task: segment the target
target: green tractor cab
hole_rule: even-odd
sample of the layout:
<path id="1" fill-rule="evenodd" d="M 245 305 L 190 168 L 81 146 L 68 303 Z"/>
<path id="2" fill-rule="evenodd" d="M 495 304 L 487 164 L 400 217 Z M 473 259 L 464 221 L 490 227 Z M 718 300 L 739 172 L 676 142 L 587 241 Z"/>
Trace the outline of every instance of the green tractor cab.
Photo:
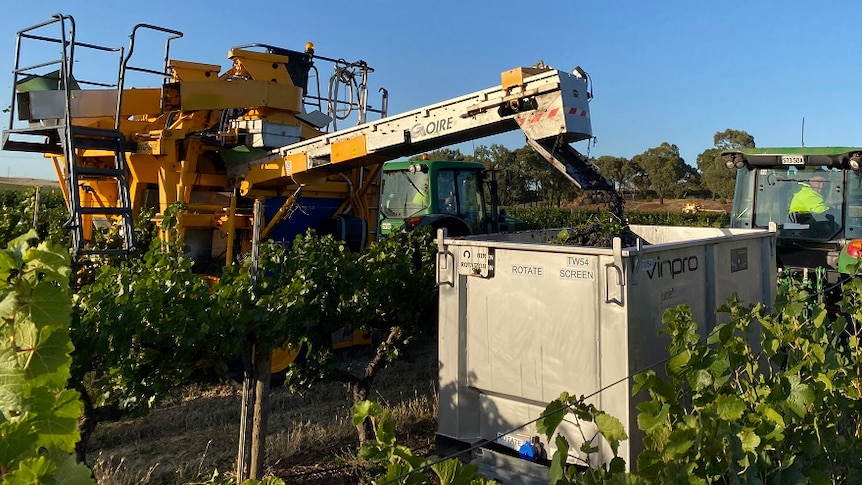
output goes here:
<path id="1" fill-rule="evenodd" d="M 756 148 L 725 151 L 722 155 L 726 166 L 737 171 L 731 222 L 731 228 L 768 228 L 772 222 L 777 226 L 777 251 L 778 267 L 784 271 L 801 271 L 806 274 L 825 271 L 826 284 L 834 284 L 855 273 L 855 267 L 862 255 L 862 177 L 859 170 L 862 165 L 862 148 L 848 147 L 787 147 L 781 148 Z"/>
<path id="2" fill-rule="evenodd" d="M 522 229 L 523 223 L 517 219 L 497 210 L 496 184 L 494 179 L 487 180 L 487 172 L 483 164 L 478 162 L 444 160 L 388 161 L 382 168 L 379 209 L 380 217 L 378 234 L 382 237 L 404 226 L 411 228 L 429 227 L 433 229 L 446 228 L 449 236 L 460 236 L 501 232 L 509 232 Z M 491 208 L 487 202 L 490 198 Z"/>

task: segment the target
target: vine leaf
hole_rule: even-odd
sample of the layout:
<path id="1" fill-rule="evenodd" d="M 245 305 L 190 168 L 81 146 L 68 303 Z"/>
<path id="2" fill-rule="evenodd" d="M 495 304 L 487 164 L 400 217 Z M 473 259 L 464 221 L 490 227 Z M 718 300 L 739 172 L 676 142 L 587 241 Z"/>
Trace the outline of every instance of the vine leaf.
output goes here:
<path id="1" fill-rule="evenodd" d="M 354 404 L 355 405 L 351 408 L 352 414 L 352 421 L 354 426 L 357 426 L 363 423 L 367 417 L 379 417 L 383 412 L 382 407 L 376 402 L 368 400 L 364 400 Z"/>
<path id="2" fill-rule="evenodd" d="M 791 386 L 789 395 L 786 401 L 786 406 L 795 414 L 801 418 L 805 416 L 807 408 L 814 400 L 814 391 L 806 384 L 800 382 L 800 378 L 796 375 L 787 377 Z"/>
<path id="3" fill-rule="evenodd" d="M 5 418 L 9 420 L 20 413 L 22 407 L 23 397 L 23 388 L 25 380 L 24 372 L 18 364 L 18 359 L 15 351 L 11 348 L 0 348 L 0 410 Z"/>
<path id="4" fill-rule="evenodd" d="M 566 438 L 558 434 L 555 441 L 555 444 L 557 448 L 557 452 L 553 455 L 549 471 L 551 484 L 555 484 L 563 481 L 565 477 L 566 461 L 569 449 L 569 444 Z"/>
<path id="5" fill-rule="evenodd" d="M 663 424 L 667 423 L 670 411 L 670 406 L 666 403 L 662 403 L 654 401 L 646 401 L 637 405 L 639 412 L 637 419 L 638 427 L 643 431 L 648 433 L 654 430 Z"/>
<path id="6" fill-rule="evenodd" d="M 29 241 L 36 235 L 33 231 L 10 242 L 6 251 L 0 251 L 0 272 L 8 275 L 0 283 L 3 293 L 0 302 L 0 317 L 2 333 L 0 340 L 0 411 L 6 420 L 0 421 L 0 457 L 4 484 L 54 483 L 59 481 L 76 484 L 94 483 L 85 465 L 77 465 L 71 454 L 80 437 L 77 424 L 84 408 L 77 391 L 65 389 L 70 375 L 72 345 L 69 333 L 71 314 L 71 296 L 68 285 L 69 274 L 67 250 L 40 243 L 38 250 L 32 250 Z"/>
<path id="7" fill-rule="evenodd" d="M 542 413 L 536 424 L 538 432 L 545 435 L 549 442 L 552 435 L 565 417 L 567 413 L 567 405 L 565 401 L 569 395 L 565 394 L 559 398 L 550 402 Z"/>
<path id="8" fill-rule="evenodd" d="M 71 312 L 71 299 L 66 295 L 56 286 L 43 282 L 34 288 L 26 301 L 22 301 L 21 312 L 25 317 L 31 319 L 39 329 L 47 326 L 55 327 L 58 322 L 64 322 L 69 320 Z"/>
<path id="9" fill-rule="evenodd" d="M 667 363 L 666 368 L 669 375 L 674 376 L 679 375 L 687 364 L 690 362 L 692 356 L 690 350 L 686 350 L 673 356 Z"/>
<path id="10" fill-rule="evenodd" d="M 834 389 L 833 383 L 829 376 L 823 373 L 819 373 L 815 379 L 817 381 L 822 383 L 828 392 L 832 392 Z"/>
<path id="11" fill-rule="evenodd" d="M 761 442 L 761 437 L 751 429 L 747 428 L 737 433 L 737 436 L 741 442 L 742 450 L 748 453 L 755 453 L 757 449 Z"/>
<path id="12" fill-rule="evenodd" d="M 13 270 L 18 267 L 17 261 L 16 263 L 15 258 L 6 251 L 0 251 L 0 281 L 6 282 L 12 274 Z"/>
<path id="13" fill-rule="evenodd" d="M 55 395 L 43 387 L 34 389 L 34 411 L 36 415 L 33 421 L 33 427 L 39 434 L 38 445 L 46 447 L 54 447 L 67 453 L 71 453 L 80 436 L 77 426 L 77 421 L 83 410 L 83 406 L 80 400 L 78 392 L 73 390 L 63 390 Z"/>
<path id="14" fill-rule="evenodd" d="M 441 483 L 452 484 L 457 475 L 458 467 L 458 460 L 445 460 L 431 466 L 435 474 L 441 479 Z"/>
<path id="15" fill-rule="evenodd" d="M 595 421 L 599 431 L 609 443 L 613 451 L 614 455 L 617 455 L 620 442 L 628 439 L 624 426 L 619 419 L 612 415 L 605 413 L 600 413 L 596 416 Z"/>
<path id="16" fill-rule="evenodd" d="M 70 357 L 73 347 L 66 331 L 57 329 L 53 332 L 44 331 L 40 332 L 48 337 L 40 339 L 31 352 L 31 356 L 26 371 L 27 378 L 32 380 L 32 386 L 50 386 L 61 389 L 70 375 Z"/>
<path id="17" fill-rule="evenodd" d="M 459 459 L 449 459 L 442 462 L 432 465 L 432 469 L 439 479 L 440 483 L 454 485 L 470 485 L 477 483 L 476 478 L 479 473 L 479 469 L 477 464 L 463 464 Z"/>
<path id="18" fill-rule="evenodd" d="M 692 388 L 696 391 L 699 391 L 713 384 L 713 380 L 712 376 L 708 370 L 704 369 L 697 369 L 694 373 L 690 378 L 689 383 Z"/>
<path id="19" fill-rule="evenodd" d="M 670 436 L 665 452 L 670 457 L 680 457 L 685 456 L 685 453 L 694 445 L 694 441 L 688 436 L 688 433 L 684 432 L 673 431 Z"/>
<path id="20" fill-rule="evenodd" d="M 388 412 L 384 412 L 378 424 L 377 430 L 377 439 L 382 443 L 394 446 L 396 441 L 395 426 L 395 422 L 390 417 Z"/>
<path id="21" fill-rule="evenodd" d="M 22 367 L 25 367 L 30 357 L 32 351 L 38 342 L 38 330 L 35 323 L 31 319 L 23 318 L 19 315 L 14 322 L 11 343 L 18 352 L 18 357 Z"/>
<path id="22" fill-rule="evenodd" d="M 51 251 L 46 243 L 42 242 L 35 248 L 31 248 L 24 256 L 24 261 L 30 269 L 40 272 L 43 278 L 59 282 L 68 282 L 70 272 L 69 265 L 69 258 L 68 254 Z M 54 289 L 59 290 L 59 287 Z"/>
<path id="23" fill-rule="evenodd" d="M 745 403 L 734 395 L 721 395 L 716 400 L 716 410 L 720 419 L 727 421 L 734 421 L 740 418 L 745 410 Z"/>
<path id="24" fill-rule="evenodd" d="M 35 230 L 32 230 L 10 241 L 7 245 L 8 256 L 15 262 L 14 266 L 19 267 L 23 265 L 26 252 L 30 250 L 30 246 L 29 241 L 37 238 L 38 236 Z"/>
<path id="25" fill-rule="evenodd" d="M 2 328 L 9 323 L 6 322 L 14 315 L 17 308 L 18 302 L 18 297 L 16 293 L 12 291 L 7 290 L 0 292 L 3 296 L 0 300 L 0 328 Z M 0 254 L 3 254 L 1 250 Z"/>
<path id="26" fill-rule="evenodd" d="M 33 433 L 28 423 L 18 420 L 14 421 L 7 421 L 0 423 L 0 435 L 4 439 L 0 439 L 0 463 L 6 464 L 11 463 L 20 456 L 23 450 L 35 449 L 37 441 L 37 435 Z"/>
<path id="27" fill-rule="evenodd" d="M 91 470 L 83 464 L 76 462 L 74 455 L 66 453 L 60 453 L 53 449 L 49 454 L 49 456 L 57 466 L 55 475 L 62 478 L 63 485 L 92 485 L 93 483 Z"/>
<path id="28" fill-rule="evenodd" d="M 18 463 L 18 468 L 5 475 L 4 474 L 3 485 L 29 485 L 43 483 L 47 483 L 45 479 L 56 470 L 56 465 L 50 461 L 44 456 L 25 458 Z"/>

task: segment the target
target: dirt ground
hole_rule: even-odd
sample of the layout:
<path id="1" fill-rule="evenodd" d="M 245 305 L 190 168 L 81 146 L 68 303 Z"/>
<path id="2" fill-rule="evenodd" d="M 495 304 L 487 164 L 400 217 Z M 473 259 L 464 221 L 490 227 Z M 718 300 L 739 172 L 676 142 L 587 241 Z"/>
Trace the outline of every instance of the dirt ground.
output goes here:
<path id="1" fill-rule="evenodd" d="M 104 422 L 98 425 L 89 443 L 87 461 L 100 485 L 199 484 L 226 483 L 226 478 L 233 475 L 238 445 L 241 392 L 236 383 L 218 382 L 199 382 L 177 389 L 168 402 L 145 415 Z M 381 472 L 368 469 L 369 464 L 357 458 L 358 439 L 350 418 L 350 402 L 345 388 L 341 383 L 329 382 L 316 385 L 313 392 L 295 394 L 283 387 L 272 389 L 270 394 L 265 474 L 283 479 L 288 484 L 319 485 L 353 485 L 369 483 L 371 477 Z M 395 423 L 397 440 L 418 455 L 425 456 L 433 451 L 437 412 L 436 389 L 437 362 L 436 340 L 428 339 L 414 344 L 408 353 L 410 358 L 399 360 L 381 371 L 375 379 L 371 398 L 388 409 Z M 355 349 L 346 353 L 361 362 L 365 350 Z M 215 472 L 221 480 L 210 480 Z"/>

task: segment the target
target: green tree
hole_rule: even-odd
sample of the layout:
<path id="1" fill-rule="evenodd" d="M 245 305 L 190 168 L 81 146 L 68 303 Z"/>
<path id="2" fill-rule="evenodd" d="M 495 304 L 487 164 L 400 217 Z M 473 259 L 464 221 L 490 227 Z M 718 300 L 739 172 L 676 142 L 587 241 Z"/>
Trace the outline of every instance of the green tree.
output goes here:
<path id="1" fill-rule="evenodd" d="M 732 198 L 737 170 L 726 168 L 721 157 L 721 151 L 744 148 L 755 148 L 754 138 L 746 132 L 739 130 L 727 129 L 721 132 L 716 132 L 714 136 L 714 147 L 705 150 L 697 156 L 697 166 L 702 175 L 703 185 L 712 192 L 713 200 L 717 197 Z"/>
<path id="2" fill-rule="evenodd" d="M 475 148 L 473 155 L 467 157 L 468 160 L 481 162 L 490 170 L 507 170 L 514 164 L 513 152 L 506 147 L 500 144 L 493 144 L 489 146 L 480 145 Z"/>
<path id="3" fill-rule="evenodd" d="M 500 205 L 510 205 L 514 203 L 513 189 L 511 183 L 511 173 L 515 157 L 511 150 L 502 145 L 495 143 L 489 147 L 484 145 L 480 145 L 473 150 L 473 155 L 467 157 L 467 159 L 477 162 L 482 162 L 487 170 L 492 171 L 491 175 L 497 182 L 497 193 Z"/>
<path id="4" fill-rule="evenodd" d="M 633 176 L 631 180 L 631 183 L 636 192 L 642 197 L 645 197 L 650 187 L 650 181 L 649 177 L 646 172 L 641 168 L 640 171 Z"/>
<path id="5" fill-rule="evenodd" d="M 593 161 L 599 168 L 603 176 L 613 183 L 616 189 L 622 193 L 627 190 L 636 189 L 635 179 L 644 172 L 642 168 L 631 160 L 624 157 L 618 157 L 606 155 L 593 160 Z"/>
<path id="6" fill-rule="evenodd" d="M 741 148 L 755 148 L 755 141 L 753 136 L 742 130 L 727 129 L 721 132 L 716 132 L 714 136 L 714 146 L 719 149 L 726 150 Z"/>
<path id="7" fill-rule="evenodd" d="M 603 176 L 614 185 L 617 190 L 623 189 L 628 181 L 629 177 L 628 172 L 624 172 L 625 168 L 629 163 L 629 160 L 623 157 L 617 157 L 606 155 L 592 160 L 594 164 L 598 167 Z"/>
<path id="8" fill-rule="evenodd" d="M 531 202 L 543 201 L 551 205 L 560 205 L 562 201 L 574 198 L 580 190 L 528 145 L 512 151 L 501 145 L 491 145 L 491 147 L 481 146 L 475 149 L 473 156 L 467 159 L 483 162 L 489 169 L 497 170 L 498 191 L 501 205 L 512 205 Z"/>
<path id="9" fill-rule="evenodd" d="M 649 178 L 651 188 L 658 196 L 662 205 L 666 197 L 677 195 L 680 187 L 680 182 L 685 176 L 687 172 L 686 165 L 679 152 L 679 148 L 675 145 L 664 142 L 660 146 L 651 148 L 640 154 L 633 157 L 633 161 L 643 168 Z"/>
<path id="10" fill-rule="evenodd" d="M 684 173 L 682 179 L 682 186 L 683 194 L 689 194 L 693 192 L 700 192 L 703 188 L 701 184 L 702 182 L 702 178 L 697 168 L 690 166 L 692 165 L 684 164 Z"/>
<path id="11" fill-rule="evenodd" d="M 474 155 L 466 159 L 481 162 L 489 169 L 498 171 L 496 175 L 501 206 L 541 201 L 558 207 L 563 201 L 574 199 L 581 190 L 528 145 L 512 151 L 501 145 L 494 144 L 489 147 L 479 146 L 474 151 Z M 632 175 L 634 167 L 630 164 L 623 168 L 623 176 L 628 180 Z"/>
<path id="12" fill-rule="evenodd" d="M 517 157 L 517 150 L 505 152 L 499 151 L 495 161 L 499 163 L 498 168 L 503 168 L 503 176 L 500 182 L 499 191 L 501 195 L 501 204 L 506 205 L 513 205 L 527 202 L 533 200 L 533 190 L 534 184 L 531 172 L 529 168 L 524 162 L 523 157 Z"/>
<path id="13" fill-rule="evenodd" d="M 475 148 L 473 155 L 467 157 L 468 160 L 477 161 L 483 163 L 488 170 L 493 171 L 492 176 L 497 182 L 497 191 L 499 199 L 499 203 L 504 206 L 514 204 L 517 199 L 515 195 L 515 189 L 511 175 L 516 167 L 514 157 L 514 153 L 505 146 L 498 144 L 492 144 L 490 147 L 482 145 Z"/>
<path id="14" fill-rule="evenodd" d="M 548 205 L 559 206 L 562 200 L 573 198 L 579 189 L 530 146 L 525 146 L 514 151 L 515 161 L 525 175 L 526 190 L 532 192 L 535 200 L 544 202 Z"/>
<path id="15" fill-rule="evenodd" d="M 426 154 L 430 160 L 465 160 L 465 156 L 459 149 L 443 148 L 422 154 L 418 154 L 410 157 L 410 160 L 422 160 Z"/>

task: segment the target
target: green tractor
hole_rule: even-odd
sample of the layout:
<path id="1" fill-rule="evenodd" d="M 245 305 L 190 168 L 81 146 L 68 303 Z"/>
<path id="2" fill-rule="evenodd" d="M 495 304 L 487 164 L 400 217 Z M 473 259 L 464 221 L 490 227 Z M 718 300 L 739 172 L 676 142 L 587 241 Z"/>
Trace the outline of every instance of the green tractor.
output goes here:
<path id="1" fill-rule="evenodd" d="M 523 229 L 523 223 L 498 208 L 497 184 L 494 172 L 486 170 L 483 164 L 478 162 L 443 160 L 409 160 L 388 162 L 383 165 L 379 207 L 380 219 L 378 234 L 382 237 L 406 225 L 409 229 L 427 227 L 434 229 L 446 228 L 449 236 L 460 236 L 514 231 Z"/>
<path id="2" fill-rule="evenodd" d="M 855 273 L 855 266 L 862 255 L 862 148 L 846 147 L 796 147 L 792 148 L 756 148 L 725 151 L 722 155 L 727 168 L 738 169 L 731 218 L 731 228 L 768 228 L 772 222 L 777 226 L 776 254 L 779 269 L 785 277 L 801 277 L 822 295 L 834 295 L 841 282 Z"/>

